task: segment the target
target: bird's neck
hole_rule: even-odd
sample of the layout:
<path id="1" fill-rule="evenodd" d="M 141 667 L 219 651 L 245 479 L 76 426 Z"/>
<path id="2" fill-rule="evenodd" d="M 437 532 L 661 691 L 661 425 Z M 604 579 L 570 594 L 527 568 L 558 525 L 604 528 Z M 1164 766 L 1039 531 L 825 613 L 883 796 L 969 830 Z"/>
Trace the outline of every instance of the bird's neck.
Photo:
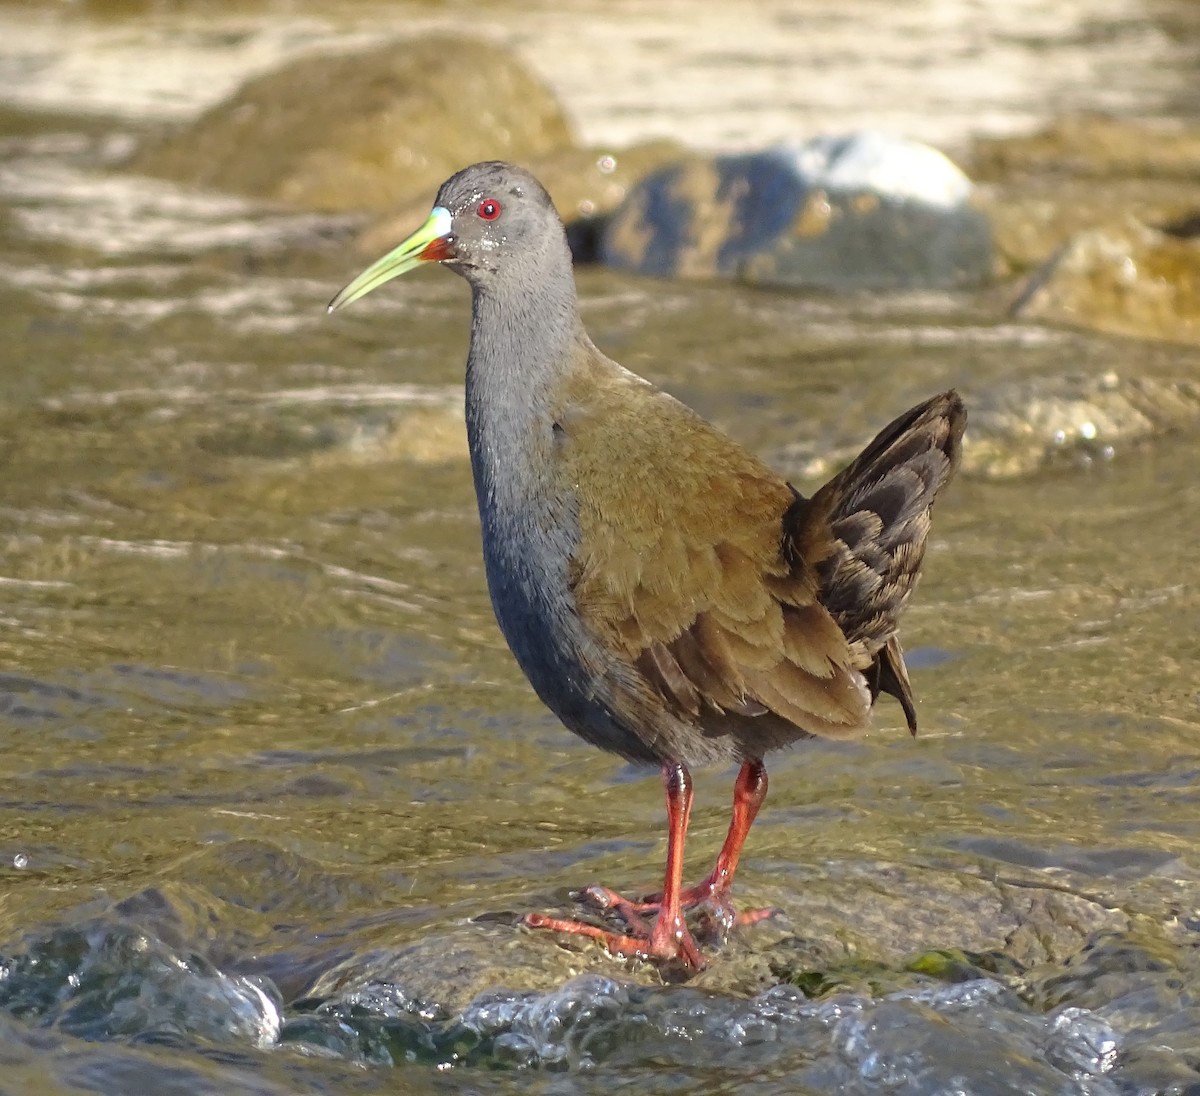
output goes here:
<path id="1" fill-rule="evenodd" d="M 474 290 L 472 335 L 466 376 L 466 417 L 472 469 L 481 523 L 483 555 L 493 605 L 505 636 L 531 680 L 538 680 L 557 656 L 549 635 L 569 614 L 565 600 L 568 562 L 577 538 L 573 496 L 562 486 L 554 419 L 564 383 L 577 363 L 589 357 L 581 344 L 589 344 L 579 319 L 570 277 L 546 280 L 537 292 L 493 298 L 478 289 Z"/>
<path id="2" fill-rule="evenodd" d="M 504 503 L 497 496 L 507 485 L 534 489 L 553 447 L 553 403 L 562 383 L 579 360 L 578 347 L 589 343 L 580 320 L 571 277 L 545 281 L 533 292 L 493 295 L 485 289 L 474 288 L 471 341 L 466 374 L 466 415 L 473 470 L 481 506 L 491 502 Z"/>

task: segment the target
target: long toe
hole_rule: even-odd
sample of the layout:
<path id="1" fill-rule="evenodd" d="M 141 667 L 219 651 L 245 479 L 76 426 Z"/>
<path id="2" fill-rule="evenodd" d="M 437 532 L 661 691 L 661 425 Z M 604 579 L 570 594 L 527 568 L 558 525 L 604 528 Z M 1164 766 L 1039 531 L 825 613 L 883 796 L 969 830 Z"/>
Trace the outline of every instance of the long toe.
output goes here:
<path id="1" fill-rule="evenodd" d="M 752 926 L 778 915 L 780 911 L 774 908 L 765 908 L 737 911 L 728 888 L 720 888 L 707 881 L 683 891 L 681 905 L 684 910 L 694 910 L 696 933 L 706 943 L 718 945 L 724 942 L 734 928 Z M 650 895 L 637 900 L 628 899 L 617 892 L 601 885 L 593 885 L 572 895 L 581 903 L 619 917 L 637 939 L 651 934 L 653 921 L 662 911 L 661 895 Z"/>
<path id="2" fill-rule="evenodd" d="M 635 899 L 629 899 L 604 886 L 592 885 L 578 893 L 578 898 L 599 909 L 615 910 L 623 916 L 629 911 L 638 914 L 657 914 L 662 908 L 662 892 L 657 892 Z M 714 885 L 708 880 L 684 890 L 680 897 L 681 909 L 690 909 L 709 901 L 715 893 Z"/>
<path id="3" fill-rule="evenodd" d="M 774 908 L 765 908 L 737 911 L 731 901 L 713 896 L 699 904 L 694 923 L 697 936 L 707 944 L 719 945 L 725 942 L 734 928 L 752 926 L 776 916 L 780 911 Z"/>
<path id="4" fill-rule="evenodd" d="M 641 914 L 658 912 L 658 906 L 650 906 L 630 901 L 618 893 L 603 886 L 593 885 L 578 893 L 578 899 L 598 909 L 612 912 L 619 916 L 631 930 L 639 935 L 650 935 L 650 924 Z"/>
<path id="5" fill-rule="evenodd" d="M 681 933 L 671 934 L 659 932 L 620 934 L 580 921 L 556 918 L 540 913 L 526 913 L 520 922 L 527 927 L 586 937 L 602 943 L 610 953 L 618 957 L 644 959 L 662 963 L 679 962 L 692 971 L 704 969 L 705 961 L 690 933 L 685 929 Z"/>

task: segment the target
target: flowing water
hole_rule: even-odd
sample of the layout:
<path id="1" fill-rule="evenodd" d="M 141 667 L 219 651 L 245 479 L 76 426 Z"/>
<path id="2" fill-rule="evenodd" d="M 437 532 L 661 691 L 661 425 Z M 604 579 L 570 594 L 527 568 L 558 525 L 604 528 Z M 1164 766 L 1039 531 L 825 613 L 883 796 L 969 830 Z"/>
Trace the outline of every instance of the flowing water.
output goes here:
<path id="1" fill-rule="evenodd" d="M 925 580 L 904 624 L 923 732 L 912 741 L 891 704 L 863 742 L 805 748 L 771 759 L 772 794 L 746 849 L 740 896 L 783 911 L 772 925 L 735 934 L 703 977 L 688 985 L 514 927 L 514 910 L 569 907 L 568 889 L 596 881 L 632 890 L 653 883 L 664 853 L 659 779 L 578 743 L 538 704 L 505 649 L 489 610 L 459 416 L 469 301 L 459 279 L 429 270 L 328 319 L 323 304 L 356 269 L 345 225 L 109 172 L 148 120 L 193 115 L 245 77 L 300 51 L 471 21 L 464 10 L 286 5 L 255 10 L 0 10 L 0 748 L 0 1093 L 688 1092 L 1135 1093 L 1196 1091 L 1200 1081 L 1200 890 L 1199 490 L 1194 432 L 1077 450 L 1021 478 L 964 474 L 939 506 Z M 553 83 L 589 140 L 619 142 L 660 133 L 710 147 L 871 121 L 950 143 L 1031 123 L 1073 106 L 1196 118 L 1196 23 L 1190 2 L 679 5 L 666 1 L 560 14 L 495 7 L 473 26 L 511 43 Z M 1197 376 L 1200 352 L 1012 323 L 996 295 L 844 299 L 636 280 L 589 268 L 579 275 L 588 326 L 601 347 L 688 401 L 807 486 L 910 402 L 952 384 L 984 411 L 1041 377 Z M 704 871 L 724 832 L 732 773 L 700 773 L 688 869 Z M 577 20 L 595 28 L 581 57 Z"/>

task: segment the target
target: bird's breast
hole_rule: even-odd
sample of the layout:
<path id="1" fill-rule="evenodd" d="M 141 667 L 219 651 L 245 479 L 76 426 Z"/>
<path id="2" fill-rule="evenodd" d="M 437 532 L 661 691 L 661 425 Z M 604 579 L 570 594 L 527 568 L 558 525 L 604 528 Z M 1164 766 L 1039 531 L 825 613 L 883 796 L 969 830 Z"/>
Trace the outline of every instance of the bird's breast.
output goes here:
<path id="1" fill-rule="evenodd" d="M 548 649 L 565 641 L 564 632 L 573 616 L 568 585 L 569 561 L 578 543 L 578 504 L 561 469 L 552 425 L 527 422 L 523 428 L 470 432 L 472 466 L 480 516 L 484 561 L 491 598 L 500 627 L 526 673 L 532 676 L 546 659 Z"/>

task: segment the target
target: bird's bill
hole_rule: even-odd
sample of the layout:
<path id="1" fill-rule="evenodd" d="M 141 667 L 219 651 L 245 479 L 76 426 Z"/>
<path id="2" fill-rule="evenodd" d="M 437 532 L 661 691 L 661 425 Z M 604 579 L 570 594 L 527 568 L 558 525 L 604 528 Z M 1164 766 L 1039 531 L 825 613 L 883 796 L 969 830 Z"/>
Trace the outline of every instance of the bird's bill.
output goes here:
<path id="1" fill-rule="evenodd" d="M 388 281 L 427 261 L 441 261 L 453 257 L 452 216 L 448 210 L 440 206 L 434 208 L 425 223 L 396 247 L 370 266 L 342 289 L 329 303 L 328 311 L 333 312 L 359 299 Z"/>

